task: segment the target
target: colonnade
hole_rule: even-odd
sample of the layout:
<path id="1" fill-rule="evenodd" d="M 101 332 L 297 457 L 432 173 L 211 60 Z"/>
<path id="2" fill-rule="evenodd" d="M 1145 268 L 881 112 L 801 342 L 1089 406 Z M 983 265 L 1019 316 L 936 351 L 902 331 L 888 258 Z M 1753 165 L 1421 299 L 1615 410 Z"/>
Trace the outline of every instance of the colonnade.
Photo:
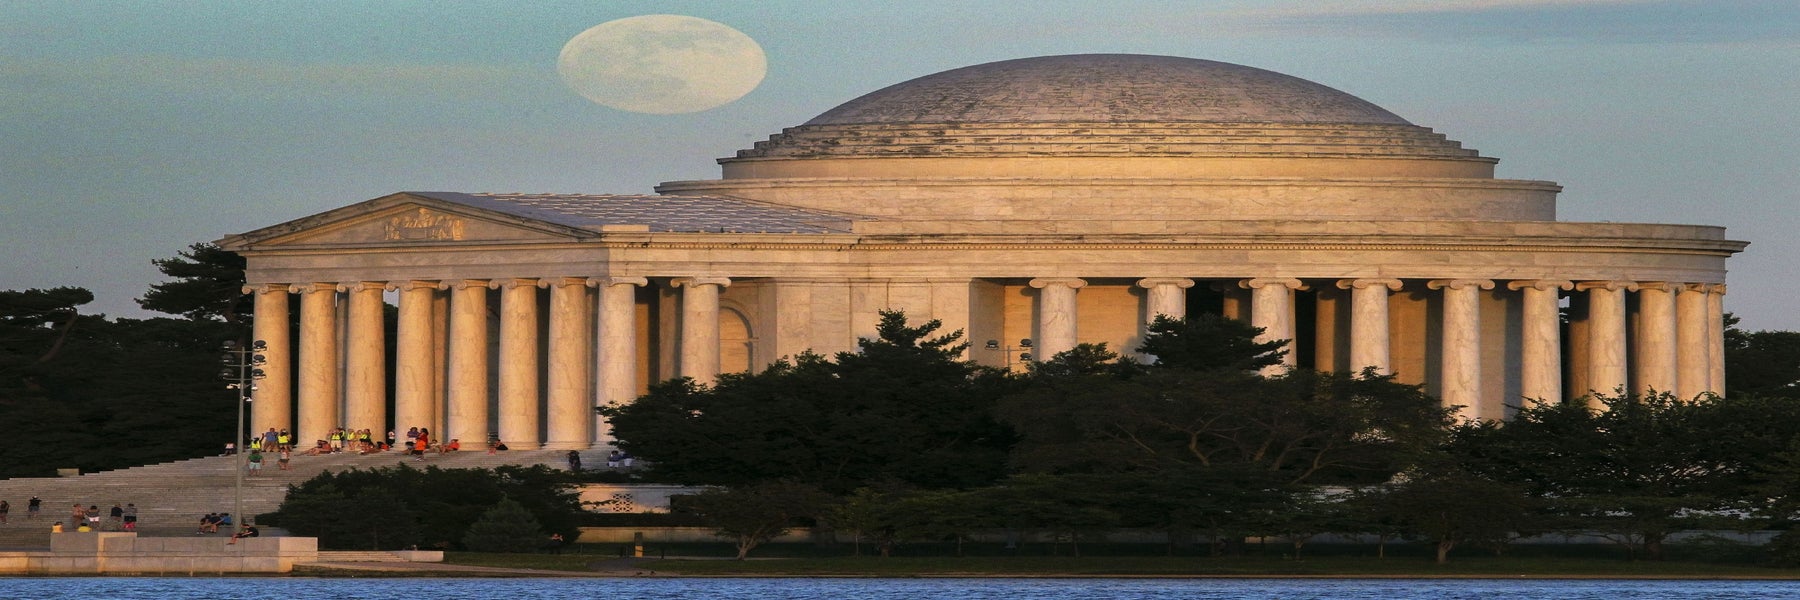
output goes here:
<path id="1" fill-rule="evenodd" d="M 252 425 L 258 431 L 297 424 L 296 439 L 309 444 L 335 427 L 387 431 L 384 292 L 396 292 L 399 306 L 395 343 L 393 426 L 433 428 L 439 439 L 485 440 L 494 421 L 501 439 L 518 448 L 584 449 L 610 441 L 593 408 L 633 400 L 638 390 L 637 292 L 650 283 L 643 277 L 552 277 L 536 278 L 274 283 L 245 288 L 256 295 L 255 337 L 268 343 L 265 383 L 256 391 Z M 1617 390 L 1670 391 L 1683 398 L 1723 390 L 1723 285 L 1675 282 L 1451 279 L 1415 280 L 1364 278 L 1304 281 L 1287 276 L 1214 281 L 1226 294 L 1224 312 L 1263 329 L 1261 340 L 1292 340 L 1296 337 L 1295 293 L 1315 285 L 1349 292 L 1348 364 L 1394 373 L 1390 296 L 1406 287 L 1439 294 L 1437 388 L 1446 405 L 1461 405 L 1464 417 L 1490 415 L 1482 389 L 1484 339 L 1482 294 L 1497 288 L 1519 292 L 1519 394 L 1528 398 L 1559 399 Z M 720 294 L 733 282 L 725 277 L 693 276 L 667 280 L 680 294 L 677 373 L 709 384 L 720 373 Z M 1077 277 L 1031 279 L 1027 285 L 1038 290 L 1034 324 L 1041 358 L 1074 348 L 1080 338 L 1076 299 L 1088 282 Z M 1192 278 L 1156 277 L 1134 281 L 1143 291 L 1143 315 L 1184 317 Z M 1571 370 L 1565 375 L 1559 300 L 1567 292 L 1586 312 L 1568 325 Z M 289 297 L 300 296 L 299 343 L 289 339 Z M 490 336 L 490 292 L 498 291 L 498 335 Z M 540 315 L 540 290 L 548 290 L 547 315 Z M 1637 312 L 1627 313 L 1627 294 L 1636 294 Z M 1273 371 L 1293 366 L 1292 351 Z"/>
<path id="2" fill-rule="evenodd" d="M 393 428 L 432 427 L 438 439 L 461 439 L 477 445 L 488 438 L 491 422 L 497 422 L 497 436 L 514 448 L 582 449 L 609 441 L 594 412 L 595 406 L 631 401 L 637 393 L 637 289 L 649 284 L 643 277 L 558 277 L 538 278 L 330 282 L 255 285 L 246 289 L 256 296 L 255 338 L 268 342 L 266 380 L 257 390 L 252 418 L 253 431 L 293 427 L 302 444 L 324 438 L 332 428 L 388 430 L 383 292 L 398 292 L 393 389 Z M 670 283 L 683 290 L 679 374 L 711 383 L 719 373 L 719 293 L 731 280 L 717 277 L 680 277 Z M 301 296 L 298 356 L 290 356 L 288 295 Z M 489 291 L 499 291 L 497 356 L 490 355 Z M 539 289 L 548 289 L 548 315 L 540 315 Z M 496 390 L 497 401 L 489 403 L 489 388 Z M 548 326 L 540 331 L 540 318 L 547 317 Z"/>
<path id="3" fill-rule="evenodd" d="M 1557 400 L 1616 392 L 1670 392 L 1683 399 L 1723 391 L 1723 284 L 1617 281 L 1513 280 L 1504 282 L 1505 289 L 1520 291 L 1519 356 L 1520 395 L 1525 398 Z M 1484 347 L 1481 292 L 1496 289 L 1497 281 L 1484 279 L 1423 279 L 1424 288 L 1440 293 L 1438 391 L 1445 404 L 1459 406 L 1462 417 L 1475 418 L 1494 413 L 1483 406 L 1500 399 L 1484 397 L 1481 384 Z M 1403 289 L 1404 281 L 1392 278 L 1335 279 L 1331 285 L 1350 292 L 1349 363 L 1355 371 L 1369 366 L 1384 374 L 1393 373 L 1390 294 Z M 1289 340 L 1289 351 L 1282 364 L 1267 368 L 1273 373 L 1295 365 L 1295 293 L 1308 287 L 1298 278 L 1252 278 L 1221 283 L 1219 290 L 1248 290 L 1248 323 L 1263 329 L 1258 341 Z M 1038 328 L 1044 358 L 1073 347 L 1076 338 L 1075 295 L 1087 283 L 1079 278 L 1035 279 L 1029 285 L 1041 289 Z M 1146 278 L 1134 284 L 1146 289 L 1146 316 L 1184 316 L 1185 293 L 1196 281 L 1183 278 Z M 1563 341 L 1560 301 L 1562 291 L 1574 291 L 1588 310 L 1582 322 L 1570 330 L 1585 338 L 1572 345 L 1585 351 L 1571 360 L 1570 387 L 1565 389 Z M 1228 294 L 1225 309 L 1227 317 L 1246 318 L 1241 299 Z M 1628 323 L 1627 293 L 1637 293 L 1636 325 Z"/>

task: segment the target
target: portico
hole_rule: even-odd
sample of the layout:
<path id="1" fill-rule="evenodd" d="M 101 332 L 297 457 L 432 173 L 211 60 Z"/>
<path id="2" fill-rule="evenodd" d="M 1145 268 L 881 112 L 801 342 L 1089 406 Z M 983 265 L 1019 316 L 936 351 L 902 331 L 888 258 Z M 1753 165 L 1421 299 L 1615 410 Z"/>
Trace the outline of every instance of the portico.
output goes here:
<path id="1" fill-rule="evenodd" d="M 1246 320 L 1291 348 L 1283 367 L 1391 373 L 1442 398 L 1468 419 L 1501 419 L 1524 398 L 1569 399 L 1616 391 L 1671 391 L 1685 397 L 1722 390 L 1724 259 L 1745 247 L 1714 226 L 1557 222 L 1553 182 L 1494 179 L 1492 160 L 1343 92 L 1270 72 L 1194 59 L 1096 55 L 1026 59 L 945 72 L 861 97 L 724 160 L 721 180 L 665 182 L 655 195 L 396 193 L 220 241 L 246 257 L 257 310 L 256 336 L 270 343 L 270 381 L 259 390 L 253 421 L 257 430 L 297 426 L 299 440 L 320 439 L 328 427 L 426 427 L 469 443 L 495 432 L 512 447 L 586 448 L 611 442 L 593 407 L 632 400 L 653 382 L 681 375 L 702 384 L 806 351 L 830 355 L 873 335 L 879 310 L 897 310 L 965 332 L 969 359 L 1000 367 L 1013 361 L 982 341 L 1032 339 L 1038 360 L 1089 342 L 1131 356 L 1154 317 L 1213 313 Z M 393 373 L 386 373 L 384 302 L 395 304 Z M 1256 99 L 1228 110 L 1190 100 L 1194 94 Z M 947 88 L 984 99 L 967 105 L 932 104 Z M 294 340 L 288 336 L 291 310 L 300 313 Z"/>

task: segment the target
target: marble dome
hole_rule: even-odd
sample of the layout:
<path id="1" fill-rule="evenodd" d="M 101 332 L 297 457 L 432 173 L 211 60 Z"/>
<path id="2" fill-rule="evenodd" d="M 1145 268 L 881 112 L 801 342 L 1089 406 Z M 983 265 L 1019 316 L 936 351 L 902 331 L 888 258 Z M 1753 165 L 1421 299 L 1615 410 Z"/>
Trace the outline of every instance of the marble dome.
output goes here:
<path id="1" fill-rule="evenodd" d="M 851 100 L 808 121 L 806 125 L 933 123 L 1163 122 L 1258 123 L 1309 123 L 1410 125 L 1408 121 L 1376 105 L 1333 88 L 1277 72 L 1223 62 L 1180 57 L 1124 54 L 1084 54 L 1013 59 L 954 69 L 902 82 Z"/>
<path id="2" fill-rule="evenodd" d="M 1354 95 L 1296 77 L 1231 63 L 1180 57 L 1124 54 L 1084 54 L 1013 59 L 950 70 L 902 82 L 856 98 L 722 160 L 728 177 L 870 176 L 893 172 L 882 165 L 846 162 L 875 158 L 1115 159 L 1174 158 L 1206 160 L 1222 158 L 1347 159 L 1364 161 L 1339 173 L 1373 175 L 1421 174 L 1417 169 L 1393 161 L 1431 163 L 1439 177 L 1491 176 L 1493 160 Z M 982 173 L 1039 176 L 1028 167 L 965 163 L 940 174 Z M 1299 176 L 1322 173 L 1318 168 L 1291 162 L 1236 171 L 1240 174 Z M 1123 168 L 1115 164 L 1091 170 L 1061 159 L 1053 172 L 1086 177 Z M 1219 170 L 1190 162 L 1182 167 L 1181 174 Z M 830 167 L 799 165 L 831 161 Z M 932 168 L 916 161 L 908 169 Z"/>

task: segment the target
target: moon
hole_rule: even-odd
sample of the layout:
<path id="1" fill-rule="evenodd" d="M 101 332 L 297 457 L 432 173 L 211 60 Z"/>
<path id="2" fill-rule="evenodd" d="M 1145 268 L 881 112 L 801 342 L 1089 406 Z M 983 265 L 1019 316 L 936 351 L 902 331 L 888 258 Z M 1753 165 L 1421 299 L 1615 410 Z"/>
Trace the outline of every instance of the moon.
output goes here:
<path id="1" fill-rule="evenodd" d="M 560 50 L 558 72 L 565 84 L 583 97 L 609 107 L 630 112 L 654 114 L 677 114 L 699 112 L 731 103 L 755 89 L 766 75 L 767 59 L 761 47 L 748 36 L 726 25 L 690 16 L 659 14 L 618 19 L 597 25 L 575 36 Z"/>

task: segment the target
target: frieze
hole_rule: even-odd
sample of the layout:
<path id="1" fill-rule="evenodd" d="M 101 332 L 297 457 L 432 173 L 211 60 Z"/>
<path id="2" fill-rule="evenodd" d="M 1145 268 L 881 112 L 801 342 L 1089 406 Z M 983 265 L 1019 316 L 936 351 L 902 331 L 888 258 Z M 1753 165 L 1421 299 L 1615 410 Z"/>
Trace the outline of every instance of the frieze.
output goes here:
<path id="1" fill-rule="evenodd" d="M 414 211 L 390 218 L 385 227 L 385 241 L 458 241 L 463 239 L 464 231 L 464 222 L 461 218 L 423 208 L 419 208 Z"/>

